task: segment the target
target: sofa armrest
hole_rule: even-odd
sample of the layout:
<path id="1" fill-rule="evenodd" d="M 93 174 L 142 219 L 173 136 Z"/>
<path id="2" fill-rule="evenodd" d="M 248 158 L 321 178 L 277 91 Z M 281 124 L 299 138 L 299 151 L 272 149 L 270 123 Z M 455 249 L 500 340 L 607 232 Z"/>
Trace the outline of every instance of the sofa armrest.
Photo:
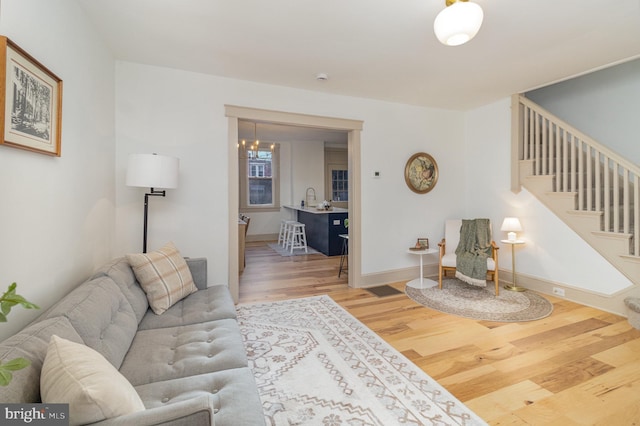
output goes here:
<path id="1" fill-rule="evenodd" d="M 189 267 L 191 273 L 195 284 L 198 289 L 202 290 L 207 288 L 207 259 L 203 257 L 201 258 L 185 258 L 186 263 Z"/>
<path id="2" fill-rule="evenodd" d="M 202 395 L 194 398 L 141 411 L 130 414 L 109 419 L 94 423 L 91 425 L 108 426 L 128 426 L 132 425 L 141 426 L 149 426 L 161 424 L 175 426 L 214 426 L 214 400 L 213 395 Z"/>

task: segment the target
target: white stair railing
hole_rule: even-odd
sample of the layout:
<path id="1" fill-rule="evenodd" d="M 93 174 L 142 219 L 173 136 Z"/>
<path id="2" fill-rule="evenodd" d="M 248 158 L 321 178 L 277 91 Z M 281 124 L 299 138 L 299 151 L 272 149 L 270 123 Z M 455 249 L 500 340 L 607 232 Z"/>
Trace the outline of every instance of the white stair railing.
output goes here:
<path id="1" fill-rule="evenodd" d="M 601 231 L 626 234 L 631 234 L 632 240 L 629 250 L 630 255 L 640 256 L 640 168 L 529 100 L 521 95 L 515 95 L 512 107 L 517 109 L 513 125 L 519 127 L 514 132 L 518 160 L 533 160 L 533 175 L 554 175 L 554 191 L 577 193 L 576 210 L 596 212 L 602 214 Z"/>

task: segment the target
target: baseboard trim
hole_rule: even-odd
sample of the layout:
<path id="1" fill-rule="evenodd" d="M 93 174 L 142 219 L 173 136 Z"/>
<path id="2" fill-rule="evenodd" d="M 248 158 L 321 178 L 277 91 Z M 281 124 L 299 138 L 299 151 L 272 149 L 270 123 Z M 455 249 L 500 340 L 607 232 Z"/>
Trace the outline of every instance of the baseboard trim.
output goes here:
<path id="1" fill-rule="evenodd" d="M 611 313 L 625 317 L 627 317 L 626 307 L 623 300 L 627 297 L 639 294 L 635 285 L 611 295 L 607 295 L 579 288 L 566 284 L 544 279 L 526 274 L 517 273 L 517 285 L 524 288 L 560 299 L 566 300 L 605 311 Z M 500 276 L 501 286 L 505 283 L 511 284 L 513 281 L 511 271 L 506 271 L 500 270 Z M 565 294 L 563 297 L 552 293 L 554 287 L 560 288 L 564 290 Z"/>
<path id="2" fill-rule="evenodd" d="M 356 287 L 365 288 L 401 282 L 406 282 L 418 278 L 420 274 L 418 266 L 413 267 L 391 270 L 376 273 L 366 274 L 362 274 L 360 281 Z M 438 263 L 433 264 L 424 264 L 423 267 L 424 277 L 437 277 L 438 271 Z"/>

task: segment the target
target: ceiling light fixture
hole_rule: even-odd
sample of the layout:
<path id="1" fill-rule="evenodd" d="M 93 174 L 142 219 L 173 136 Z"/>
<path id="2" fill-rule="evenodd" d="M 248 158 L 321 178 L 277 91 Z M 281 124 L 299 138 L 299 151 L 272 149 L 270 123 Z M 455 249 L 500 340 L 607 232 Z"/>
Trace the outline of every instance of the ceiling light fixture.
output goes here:
<path id="1" fill-rule="evenodd" d="M 329 78 L 328 74 L 324 73 L 319 73 L 316 75 L 316 79 L 319 81 L 324 82 L 322 81 L 327 81 Z"/>
<path id="2" fill-rule="evenodd" d="M 434 31 L 439 41 L 444 44 L 450 46 L 456 46 L 461 45 L 471 40 L 478 32 L 482 24 L 483 18 L 483 10 L 478 4 L 469 2 L 468 0 L 445 0 L 446 8 L 439 13 L 434 22 Z"/>

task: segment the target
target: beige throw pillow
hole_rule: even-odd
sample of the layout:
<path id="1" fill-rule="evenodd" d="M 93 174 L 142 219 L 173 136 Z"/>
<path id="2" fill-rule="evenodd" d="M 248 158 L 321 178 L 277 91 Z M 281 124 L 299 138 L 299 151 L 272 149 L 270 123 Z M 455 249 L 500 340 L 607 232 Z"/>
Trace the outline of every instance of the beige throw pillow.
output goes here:
<path id="1" fill-rule="evenodd" d="M 160 315 L 180 300 L 197 290 L 187 263 L 171 241 L 158 250 L 150 253 L 132 254 L 126 254 L 127 259 L 131 266 L 138 281 L 146 293 L 150 306 L 155 313 Z"/>
<path id="2" fill-rule="evenodd" d="M 91 423 L 144 410 L 145 408 L 139 396 L 133 387 L 121 373 L 99 353 L 85 345 L 73 342 L 53 335 L 50 340 L 42 367 L 40 381 L 42 403 L 69 403 L 70 426 Z"/>

